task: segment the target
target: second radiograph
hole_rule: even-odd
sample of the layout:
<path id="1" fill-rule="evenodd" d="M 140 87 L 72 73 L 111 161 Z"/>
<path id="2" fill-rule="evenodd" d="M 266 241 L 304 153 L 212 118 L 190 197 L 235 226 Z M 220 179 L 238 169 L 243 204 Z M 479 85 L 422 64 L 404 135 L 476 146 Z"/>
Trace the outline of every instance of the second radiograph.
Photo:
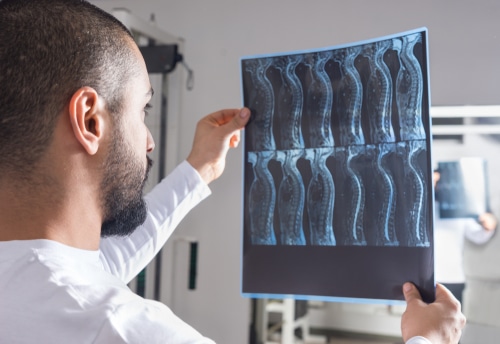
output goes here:
<path id="1" fill-rule="evenodd" d="M 246 129 L 245 138 L 245 232 L 252 245 L 392 246 L 429 247 L 428 214 L 427 137 L 423 119 L 423 107 L 427 105 L 422 34 L 415 34 L 332 50 L 242 59 L 244 104 L 252 110 L 252 118 Z"/>

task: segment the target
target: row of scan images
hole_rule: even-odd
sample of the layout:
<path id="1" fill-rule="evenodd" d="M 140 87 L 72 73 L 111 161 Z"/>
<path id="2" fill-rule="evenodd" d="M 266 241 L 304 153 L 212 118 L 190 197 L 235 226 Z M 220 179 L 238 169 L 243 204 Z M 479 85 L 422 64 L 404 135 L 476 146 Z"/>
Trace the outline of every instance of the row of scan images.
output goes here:
<path id="1" fill-rule="evenodd" d="M 429 181 L 426 140 L 417 140 L 397 143 L 382 143 L 374 145 L 355 145 L 347 147 L 301 149 L 278 151 L 247 152 L 245 170 L 245 220 L 244 229 L 246 242 L 255 245 L 311 245 L 334 246 L 383 246 L 430 247 L 429 220 Z"/>
<path id="2" fill-rule="evenodd" d="M 316 52 L 242 59 L 242 77 L 244 102 L 252 111 L 252 118 L 247 127 L 246 146 L 247 151 L 271 151 L 387 143 L 426 139 L 423 109 L 428 108 L 425 56 L 422 40 L 422 33 L 415 33 L 410 35 L 356 46 Z"/>

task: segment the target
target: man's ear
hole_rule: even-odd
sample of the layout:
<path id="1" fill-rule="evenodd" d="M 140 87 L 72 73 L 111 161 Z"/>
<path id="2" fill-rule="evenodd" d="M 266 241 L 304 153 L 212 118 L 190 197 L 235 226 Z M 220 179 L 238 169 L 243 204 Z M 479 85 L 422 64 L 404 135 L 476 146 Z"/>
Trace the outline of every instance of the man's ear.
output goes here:
<path id="1" fill-rule="evenodd" d="M 103 131 L 105 126 L 104 115 L 106 114 L 104 101 L 94 89 L 90 87 L 82 87 L 75 92 L 72 97 L 69 104 L 69 120 L 76 138 L 89 155 L 93 155 L 97 153 L 101 141 L 103 137 Z"/>

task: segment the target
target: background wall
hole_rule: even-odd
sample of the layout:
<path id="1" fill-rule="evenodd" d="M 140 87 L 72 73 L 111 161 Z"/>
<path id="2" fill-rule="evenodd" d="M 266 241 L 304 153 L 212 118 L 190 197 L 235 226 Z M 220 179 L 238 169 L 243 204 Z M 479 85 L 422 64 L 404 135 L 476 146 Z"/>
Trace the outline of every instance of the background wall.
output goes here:
<path id="1" fill-rule="evenodd" d="M 417 1 L 387 0 L 312 0 L 308 1 L 258 0 L 193 0 L 173 1 L 143 0 L 94 0 L 96 4 L 107 10 L 117 7 L 125 7 L 146 20 L 154 13 L 158 26 L 172 34 L 183 37 L 186 43 L 185 60 L 194 71 L 195 80 L 194 89 L 184 93 L 180 126 L 179 157 L 186 157 L 190 149 L 196 121 L 204 115 L 220 108 L 241 106 L 239 58 L 243 56 L 323 47 L 372 38 L 426 26 L 429 31 L 432 105 L 499 104 L 500 57 L 500 2 L 493 0 L 425 0 Z M 248 337 L 249 302 L 239 296 L 240 233 L 241 215 L 241 149 L 230 151 L 225 175 L 211 185 L 214 194 L 193 211 L 177 229 L 185 234 L 197 236 L 200 241 L 198 287 L 197 291 L 184 294 L 175 301 L 174 311 L 202 332 L 221 343 L 245 343 Z"/>

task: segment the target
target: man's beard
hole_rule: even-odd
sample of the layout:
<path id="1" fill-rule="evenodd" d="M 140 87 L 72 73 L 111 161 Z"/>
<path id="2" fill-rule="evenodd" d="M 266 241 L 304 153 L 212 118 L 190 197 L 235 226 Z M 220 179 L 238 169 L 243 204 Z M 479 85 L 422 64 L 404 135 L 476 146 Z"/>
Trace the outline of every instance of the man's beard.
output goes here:
<path id="1" fill-rule="evenodd" d="M 104 218 L 101 230 L 101 237 L 118 236 L 125 236 L 129 235 L 138 227 L 143 224 L 147 216 L 147 207 L 143 195 L 144 188 L 152 163 L 151 159 L 147 156 L 147 166 L 145 170 L 139 161 L 132 161 L 133 153 L 129 150 L 119 132 L 113 140 L 113 145 L 104 167 L 104 177 L 101 185 L 104 214 Z"/>

